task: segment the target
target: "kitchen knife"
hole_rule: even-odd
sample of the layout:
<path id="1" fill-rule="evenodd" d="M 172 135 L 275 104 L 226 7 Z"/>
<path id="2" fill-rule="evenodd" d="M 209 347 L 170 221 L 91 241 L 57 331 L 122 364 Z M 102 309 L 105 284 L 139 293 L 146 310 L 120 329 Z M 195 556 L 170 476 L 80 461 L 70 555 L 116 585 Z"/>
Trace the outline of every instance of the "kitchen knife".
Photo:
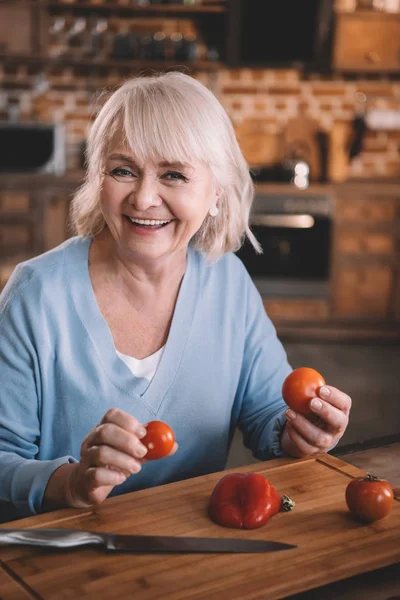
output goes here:
<path id="1" fill-rule="evenodd" d="M 144 535 L 122 535 L 103 532 L 96 532 L 55 528 L 21 529 L 10 529 L 0 528 L 0 545 L 23 545 L 47 548 L 65 549 L 86 546 L 99 546 L 109 551 L 124 552 L 153 553 L 250 553 L 271 552 L 295 548 L 296 546 L 280 542 L 259 540 L 227 538 L 176 537 L 172 536 Z"/>

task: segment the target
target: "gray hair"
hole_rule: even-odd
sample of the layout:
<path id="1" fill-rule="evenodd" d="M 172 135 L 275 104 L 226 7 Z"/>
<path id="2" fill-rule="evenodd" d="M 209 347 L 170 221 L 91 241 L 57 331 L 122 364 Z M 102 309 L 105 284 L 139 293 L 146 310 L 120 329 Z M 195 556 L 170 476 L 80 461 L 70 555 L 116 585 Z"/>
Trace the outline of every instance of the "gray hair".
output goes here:
<path id="1" fill-rule="evenodd" d="M 170 72 L 149 77 L 141 76 L 128 80 L 111 95 L 100 110 L 90 130 L 87 147 L 87 171 L 85 181 L 73 198 L 71 208 L 71 224 L 76 234 L 84 236 L 95 236 L 106 227 L 99 200 L 106 158 L 117 141 L 126 144 L 138 161 L 163 159 L 170 162 L 189 162 L 195 159 L 210 167 L 216 184 L 221 192 L 218 202 L 219 214 L 214 217 L 207 215 L 202 225 L 191 241 L 192 246 L 206 254 L 209 260 L 216 261 L 225 253 L 238 250 L 246 236 L 257 252 L 261 252 L 260 246 L 249 227 L 250 212 L 254 195 L 254 187 L 247 164 L 238 144 L 231 121 L 223 107 L 211 91 L 192 77 L 178 72 Z"/>

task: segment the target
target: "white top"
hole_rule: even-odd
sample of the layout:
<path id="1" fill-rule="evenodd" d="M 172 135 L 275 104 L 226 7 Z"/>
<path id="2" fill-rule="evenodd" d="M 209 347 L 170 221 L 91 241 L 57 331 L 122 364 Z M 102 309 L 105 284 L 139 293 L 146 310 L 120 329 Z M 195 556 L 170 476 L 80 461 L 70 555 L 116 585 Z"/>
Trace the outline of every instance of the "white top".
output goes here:
<path id="1" fill-rule="evenodd" d="M 165 347 L 165 345 L 157 351 L 151 355 L 142 359 L 137 359 L 133 357 L 123 354 L 117 351 L 118 356 L 119 356 L 129 368 L 135 377 L 144 378 L 150 382 L 154 376 L 162 357 Z"/>

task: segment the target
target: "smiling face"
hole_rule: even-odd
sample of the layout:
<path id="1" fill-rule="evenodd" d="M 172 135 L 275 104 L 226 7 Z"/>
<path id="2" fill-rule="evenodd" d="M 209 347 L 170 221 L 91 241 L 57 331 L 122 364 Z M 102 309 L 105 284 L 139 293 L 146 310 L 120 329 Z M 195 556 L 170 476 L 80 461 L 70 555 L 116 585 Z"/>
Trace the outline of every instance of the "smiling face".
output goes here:
<path id="1" fill-rule="evenodd" d="M 210 209 L 217 201 L 217 195 L 212 174 L 208 166 L 196 161 L 191 164 L 183 163 L 171 163 L 161 160 L 156 162 L 149 160 L 139 164 L 129 152 L 116 150 L 109 155 L 106 162 L 104 180 L 100 196 L 100 204 L 103 215 L 119 254 L 138 263 L 170 258 L 180 260 L 185 257 L 188 245 L 192 237 L 200 228 Z"/>

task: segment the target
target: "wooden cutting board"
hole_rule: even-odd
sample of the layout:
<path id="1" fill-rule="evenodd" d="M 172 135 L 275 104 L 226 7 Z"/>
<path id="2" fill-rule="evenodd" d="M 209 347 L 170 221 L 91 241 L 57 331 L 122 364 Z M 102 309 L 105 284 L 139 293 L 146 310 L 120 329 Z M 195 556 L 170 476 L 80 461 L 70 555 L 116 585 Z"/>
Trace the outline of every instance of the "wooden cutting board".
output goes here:
<path id="1" fill-rule="evenodd" d="M 249 118 L 235 125 L 235 132 L 242 151 L 248 164 L 252 167 L 256 167 L 272 165 L 280 162 L 284 156 L 282 140 L 282 135 L 276 131 L 271 131 L 271 123 L 264 119 L 260 118 Z"/>
<path id="2" fill-rule="evenodd" d="M 109 499 L 95 510 L 63 510 L 7 524 L 8 527 L 41 527 L 46 526 L 107 531 L 119 533 L 231 537 L 275 540 L 297 545 L 297 549 L 267 554 L 213 555 L 158 555 L 112 554 L 93 549 L 57 552 L 13 547 L 0 548 L 0 560 L 6 569 L 31 592 L 33 598 L 54 599 L 66 598 L 83 599 L 135 598 L 141 600 L 195 600 L 207 599 L 273 600 L 311 589 L 400 561 L 400 498 L 396 501 L 391 515 L 373 524 L 363 524 L 352 519 L 345 503 L 345 489 L 351 478 L 363 472 L 332 456 L 322 455 L 305 459 L 279 459 L 234 469 L 229 472 L 259 472 L 268 478 L 282 494 L 289 494 L 296 502 L 296 508 L 290 513 L 278 513 L 264 527 L 250 531 L 221 528 L 208 519 L 206 509 L 209 496 L 216 483 L 224 473 L 217 473 Z"/>
<path id="3" fill-rule="evenodd" d="M 320 152 L 318 142 L 318 134 L 321 130 L 321 127 L 317 121 L 302 115 L 301 117 L 295 118 L 288 121 L 283 133 L 283 153 L 286 158 L 298 157 L 306 161 L 310 169 L 310 181 L 319 181 L 322 169 Z"/>

